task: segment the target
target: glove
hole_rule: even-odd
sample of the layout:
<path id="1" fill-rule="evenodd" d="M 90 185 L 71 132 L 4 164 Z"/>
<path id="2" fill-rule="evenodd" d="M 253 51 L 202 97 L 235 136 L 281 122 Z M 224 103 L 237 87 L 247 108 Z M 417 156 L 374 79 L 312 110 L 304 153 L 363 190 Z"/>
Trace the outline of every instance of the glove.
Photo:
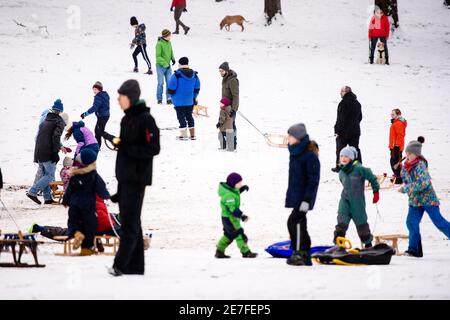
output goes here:
<path id="1" fill-rule="evenodd" d="M 239 190 L 241 194 L 242 193 L 245 191 L 249 192 L 247 191 L 249 191 L 249 187 L 246 185 L 242 186 Z"/>
<path id="2" fill-rule="evenodd" d="M 301 212 L 305 212 L 305 214 L 308 210 L 309 211 L 310 206 L 308 202 L 304 201 L 302 201 L 300 205 L 299 210 Z"/>
<path id="3" fill-rule="evenodd" d="M 216 126 L 217 129 L 221 128 L 220 127 L 220 123 L 217 123 Z"/>
<path id="4" fill-rule="evenodd" d="M 236 111 L 235 110 L 231 110 L 230 115 L 230 117 L 234 117 L 236 115 Z"/>
<path id="5" fill-rule="evenodd" d="M 51 162 L 56 164 L 57 163 L 59 162 L 60 158 L 58 154 L 59 153 L 54 153 L 56 154 L 53 154 L 51 158 Z"/>
<path id="6" fill-rule="evenodd" d="M 183 12 L 187 12 L 187 9 L 185 8 L 184 7 Z"/>
<path id="7" fill-rule="evenodd" d="M 379 200 L 379 192 L 374 192 L 373 195 L 373 203 L 376 204 Z"/>
<path id="8" fill-rule="evenodd" d="M 173 12 L 173 7 L 172 8 L 171 6 L 170 11 Z"/>
<path id="9" fill-rule="evenodd" d="M 249 218 L 247 215 L 242 214 L 241 216 L 241 220 L 244 222 L 247 222 Z"/>
<path id="10" fill-rule="evenodd" d="M 61 151 L 66 154 L 67 153 L 71 153 L 72 151 L 72 149 L 68 147 L 63 147 L 65 146 L 61 147 Z"/>
<path id="11" fill-rule="evenodd" d="M 118 203 L 119 197 L 117 193 L 115 194 L 110 197 L 111 202 L 116 203 Z"/>
<path id="12" fill-rule="evenodd" d="M 173 58 L 172 62 L 172 66 L 175 65 L 176 62 Z"/>
<path id="13" fill-rule="evenodd" d="M 83 119 L 87 116 L 90 115 L 86 112 L 85 112 L 80 115 L 81 119 Z"/>

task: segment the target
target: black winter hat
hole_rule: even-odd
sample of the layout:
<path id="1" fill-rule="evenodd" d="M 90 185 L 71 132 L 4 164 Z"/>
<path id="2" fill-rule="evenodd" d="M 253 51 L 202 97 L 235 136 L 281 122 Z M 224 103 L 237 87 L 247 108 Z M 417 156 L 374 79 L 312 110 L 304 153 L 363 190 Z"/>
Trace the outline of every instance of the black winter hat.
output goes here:
<path id="1" fill-rule="evenodd" d="M 136 17 L 134 16 L 133 15 L 130 19 L 130 23 L 132 27 L 133 26 L 138 25 L 138 21 Z"/>
<path id="2" fill-rule="evenodd" d="M 227 72 L 231 69 L 230 68 L 228 62 L 223 62 L 219 67 L 219 69 L 221 69 Z"/>
<path id="3" fill-rule="evenodd" d="M 128 97 L 132 105 L 137 101 L 139 100 L 141 92 L 140 87 L 138 81 L 134 80 L 135 79 L 131 79 L 126 81 L 122 84 L 118 90 L 118 94 L 124 95 Z"/>
<path id="4" fill-rule="evenodd" d="M 189 65 L 189 59 L 187 57 L 184 57 L 180 58 L 178 62 L 179 62 L 180 65 Z"/>

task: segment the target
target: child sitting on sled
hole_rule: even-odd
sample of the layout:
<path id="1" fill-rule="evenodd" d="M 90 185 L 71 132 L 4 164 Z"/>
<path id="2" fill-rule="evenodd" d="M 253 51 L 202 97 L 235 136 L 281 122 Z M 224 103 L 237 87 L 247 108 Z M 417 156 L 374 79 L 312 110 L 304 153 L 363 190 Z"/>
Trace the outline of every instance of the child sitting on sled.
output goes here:
<path id="1" fill-rule="evenodd" d="M 407 225 L 409 232 L 409 245 L 405 255 L 416 257 L 422 257 L 423 255 L 419 226 L 424 213 L 427 212 L 434 225 L 450 239 L 450 222 L 443 217 L 440 212 L 440 203 L 432 185 L 430 176 L 428 170 L 428 162 L 422 155 L 421 151 L 424 138 L 420 136 L 417 141 L 411 141 L 406 148 L 406 160 L 401 171 L 401 176 L 404 184 L 399 190 L 399 192 L 407 194 L 409 198 L 409 207 L 407 219 Z"/>
<path id="2" fill-rule="evenodd" d="M 224 254 L 226 249 L 235 239 L 238 247 L 241 253 L 244 258 L 255 258 L 258 254 L 251 252 L 247 244 L 248 240 L 239 221 L 247 222 L 248 218 L 240 209 L 240 193 L 250 190 L 248 186 L 242 186 L 242 177 L 237 173 L 231 173 L 227 178 L 226 182 L 221 182 L 219 186 L 219 192 L 222 215 L 222 221 L 224 234 L 217 244 L 215 258 L 230 258 L 230 256 Z"/>
<path id="3" fill-rule="evenodd" d="M 376 177 L 369 168 L 363 167 L 357 160 L 357 151 L 354 147 L 348 146 L 340 150 L 340 165 L 339 178 L 343 186 L 341 197 L 339 204 L 337 222 L 334 234 L 334 244 L 337 237 L 345 237 L 350 221 L 355 223 L 359 237 L 365 248 L 371 248 L 373 238 L 369 226 L 365 206 L 365 197 L 364 193 L 365 187 L 365 179 L 370 182 L 373 192 L 373 203 L 376 204 L 379 200 L 379 184 Z"/>
<path id="4" fill-rule="evenodd" d="M 233 123 L 233 119 L 230 114 L 232 110 L 231 107 L 232 101 L 227 97 L 223 97 L 220 102 L 220 112 L 218 122 L 215 127 L 219 129 L 218 138 L 220 142 L 220 150 L 234 151 L 234 136 Z"/>

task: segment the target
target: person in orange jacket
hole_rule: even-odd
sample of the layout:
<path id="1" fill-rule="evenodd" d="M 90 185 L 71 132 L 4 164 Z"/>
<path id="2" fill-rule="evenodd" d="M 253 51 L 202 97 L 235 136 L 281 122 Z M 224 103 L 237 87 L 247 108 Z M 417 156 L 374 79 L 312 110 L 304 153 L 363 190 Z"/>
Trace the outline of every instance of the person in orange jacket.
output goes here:
<path id="1" fill-rule="evenodd" d="M 400 175 L 401 167 L 402 153 L 404 149 L 404 144 L 407 122 L 403 117 L 400 109 L 393 109 L 391 113 L 391 123 L 389 137 L 390 161 L 391 167 L 394 174 L 392 181 L 396 184 L 402 184 L 402 179 Z"/>
<path id="2" fill-rule="evenodd" d="M 369 60 L 372 65 L 374 61 L 374 54 L 378 40 L 385 44 L 385 54 L 386 64 L 389 65 L 389 57 L 387 44 L 387 40 L 390 34 L 390 25 L 388 17 L 386 16 L 380 8 L 376 6 L 375 9 L 375 15 L 371 18 L 369 26 L 368 34 L 370 46 L 370 55 Z"/>

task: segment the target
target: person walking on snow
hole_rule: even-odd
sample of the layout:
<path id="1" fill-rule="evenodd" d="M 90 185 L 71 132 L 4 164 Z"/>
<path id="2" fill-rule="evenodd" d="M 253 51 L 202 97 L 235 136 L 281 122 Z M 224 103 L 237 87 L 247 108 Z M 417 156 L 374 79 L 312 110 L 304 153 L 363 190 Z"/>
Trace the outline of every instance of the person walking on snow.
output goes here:
<path id="1" fill-rule="evenodd" d="M 380 187 L 376 177 L 369 168 L 363 167 L 357 160 L 357 151 L 355 147 L 347 146 L 340 151 L 340 164 L 342 168 L 339 172 L 339 178 L 343 188 L 339 204 L 338 211 L 337 223 L 334 234 L 334 244 L 338 237 L 345 237 L 351 220 L 355 223 L 358 235 L 365 248 L 372 247 L 373 236 L 372 236 L 368 222 L 364 192 L 365 188 L 365 181 L 368 180 L 373 190 L 373 203 L 376 204 L 379 200 L 379 191 Z"/>
<path id="2" fill-rule="evenodd" d="M 402 184 L 402 180 L 400 174 L 401 170 L 402 154 L 404 147 L 405 134 L 406 134 L 407 121 L 402 116 L 402 112 L 398 109 L 393 109 L 391 113 L 391 123 L 389 137 L 390 161 L 391 168 L 393 172 L 394 176 L 392 180 L 395 184 Z"/>
<path id="3" fill-rule="evenodd" d="M 337 113 L 337 118 L 334 129 L 336 140 L 336 166 L 331 170 L 334 172 L 339 172 L 340 168 L 340 153 L 341 149 L 348 145 L 356 148 L 357 152 L 357 159 L 362 165 L 362 159 L 361 152 L 359 148 L 359 141 L 361 133 L 360 127 L 360 123 L 362 119 L 361 105 L 358 101 L 356 96 L 348 85 L 341 88 L 340 94 L 342 99 L 338 106 Z"/>
<path id="4" fill-rule="evenodd" d="M 111 197 L 111 201 L 119 203 L 122 234 L 119 249 L 114 260 L 113 267 L 109 269 L 109 273 L 115 276 L 119 276 L 123 274 L 136 274 L 143 275 L 145 271 L 144 260 L 144 243 L 141 224 L 141 214 L 146 185 L 152 185 L 153 157 L 160 153 L 160 132 L 144 100 L 139 100 L 141 92 L 139 84 L 136 80 L 126 80 L 118 90 L 119 95 L 118 102 L 125 114 L 121 121 L 120 137 L 108 137 L 118 150 L 116 161 L 116 177 L 118 181 L 118 187 L 117 194 Z"/>
<path id="5" fill-rule="evenodd" d="M 408 249 L 405 253 L 405 255 L 416 257 L 423 257 L 423 253 L 420 230 L 420 223 L 425 212 L 427 212 L 432 222 L 446 237 L 450 239 L 450 222 L 443 217 L 440 212 L 440 203 L 433 187 L 428 169 L 428 162 L 422 155 L 422 145 L 424 142 L 424 137 L 420 137 L 415 141 L 409 142 L 405 150 L 406 154 L 406 160 L 401 171 L 401 176 L 404 184 L 398 191 L 408 195 L 409 201 L 409 208 L 406 222 L 409 233 L 409 242 Z"/>
<path id="6" fill-rule="evenodd" d="M 38 134 L 36 140 L 34 154 L 34 162 L 38 163 L 39 166 L 38 171 L 43 172 L 40 177 L 26 193 L 27 196 L 36 203 L 40 205 L 41 202 L 36 195 L 41 191 L 43 192 L 44 200 L 44 204 L 53 204 L 57 203 L 52 198 L 51 191 L 49 183 L 55 180 L 56 165 L 60 159 L 58 154 L 61 150 L 65 154 L 67 149 L 63 147 L 61 143 L 61 137 L 65 127 L 67 125 L 60 115 L 63 111 L 63 104 L 59 98 L 54 103 L 51 112 L 48 113 L 44 121 L 40 124 Z"/>
<path id="7" fill-rule="evenodd" d="M 173 34 L 179 34 L 179 26 L 183 27 L 184 33 L 186 36 L 191 27 L 186 26 L 180 19 L 183 12 L 187 12 L 186 5 L 186 0 L 173 0 L 172 2 L 171 9 L 169 10 L 174 11 L 174 19 L 176 23 L 176 28 Z"/>
<path id="8" fill-rule="evenodd" d="M 155 50 L 156 54 L 157 82 L 157 91 L 156 95 L 158 104 L 162 104 L 163 91 L 164 87 L 164 81 L 166 82 L 166 86 L 168 86 L 170 78 L 172 74 L 171 62 L 173 66 L 175 63 L 175 59 L 171 43 L 171 32 L 165 28 L 158 39 Z M 168 105 L 172 104 L 171 95 L 166 91 L 166 101 Z"/>
<path id="9" fill-rule="evenodd" d="M 374 55 L 376 47 L 378 41 L 384 43 L 386 65 L 389 65 L 389 56 L 387 43 L 390 33 L 390 26 L 388 16 L 384 15 L 382 10 L 378 7 L 376 7 L 374 16 L 371 18 L 368 31 L 368 35 L 370 44 L 370 54 L 369 61 L 372 65 L 374 61 Z"/>
<path id="10" fill-rule="evenodd" d="M 287 224 L 293 252 L 290 258 L 287 259 L 287 264 L 301 266 L 312 266 L 310 254 L 311 240 L 307 230 L 307 212 L 313 210 L 320 180 L 320 162 L 318 156 L 319 149 L 316 142 L 310 140 L 303 123 L 299 123 L 292 126 L 288 129 L 288 149 L 290 154 L 289 163 L 289 174 L 288 187 L 286 195 L 285 207 L 293 209 L 288 219 Z"/>
<path id="11" fill-rule="evenodd" d="M 134 16 L 130 18 L 130 23 L 133 28 L 135 28 L 135 36 L 132 41 L 130 45 L 130 50 L 137 46 L 132 55 L 134 63 L 134 68 L 133 72 L 138 72 L 138 65 L 137 56 L 141 53 L 148 67 L 146 74 L 152 75 L 153 73 L 151 69 L 151 63 L 146 50 L 146 34 L 145 32 L 146 28 L 145 23 L 139 24 L 137 18 Z"/>
<path id="12" fill-rule="evenodd" d="M 237 173 L 231 173 L 227 178 L 226 182 L 221 182 L 219 185 L 219 191 L 221 210 L 222 221 L 224 234 L 217 244 L 215 258 L 230 258 L 230 256 L 224 254 L 226 249 L 235 239 L 243 258 L 257 258 L 257 253 L 252 253 L 248 246 L 248 239 L 244 232 L 240 222 L 241 220 L 244 222 L 248 221 L 248 216 L 244 215 L 240 208 L 240 193 L 250 190 L 248 186 L 242 186 L 242 177 Z"/>
<path id="13" fill-rule="evenodd" d="M 233 119 L 234 141 L 234 151 L 237 147 L 237 139 L 236 116 L 237 112 L 239 108 L 239 81 L 236 72 L 230 69 L 228 62 L 223 62 L 219 67 L 219 72 L 222 77 L 222 97 L 226 97 L 231 100 L 231 111 L 230 115 Z"/>
<path id="14" fill-rule="evenodd" d="M 110 98 L 107 92 L 103 90 L 103 86 L 101 82 L 97 81 L 92 88 L 94 95 L 94 101 L 92 107 L 87 110 L 86 112 L 82 113 L 80 117 L 83 119 L 91 114 L 95 113 L 97 118 L 97 122 L 95 128 L 95 136 L 97 140 L 99 146 L 101 149 L 102 138 L 105 128 L 110 116 Z"/>
<path id="15" fill-rule="evenodd" d="M 192 115 L 194 105 L 198 104 L 196 102 L 200 89 L 200 81 L 197 72 L 189 68 L 189 61 L 187 57 L 183 57 L 179 59 L 179 67 L 170 78 L 168 86 L 168 94 L 170 94 L 173 100 L 174 108 L 176 112 L 179 123 L 180 135 L 177 139 L 182 140 L 188 140 L 187 132 L 187 128 L 189 128 L 190 138 L 192 140 L 196 140 L 194 119 Z"/>

